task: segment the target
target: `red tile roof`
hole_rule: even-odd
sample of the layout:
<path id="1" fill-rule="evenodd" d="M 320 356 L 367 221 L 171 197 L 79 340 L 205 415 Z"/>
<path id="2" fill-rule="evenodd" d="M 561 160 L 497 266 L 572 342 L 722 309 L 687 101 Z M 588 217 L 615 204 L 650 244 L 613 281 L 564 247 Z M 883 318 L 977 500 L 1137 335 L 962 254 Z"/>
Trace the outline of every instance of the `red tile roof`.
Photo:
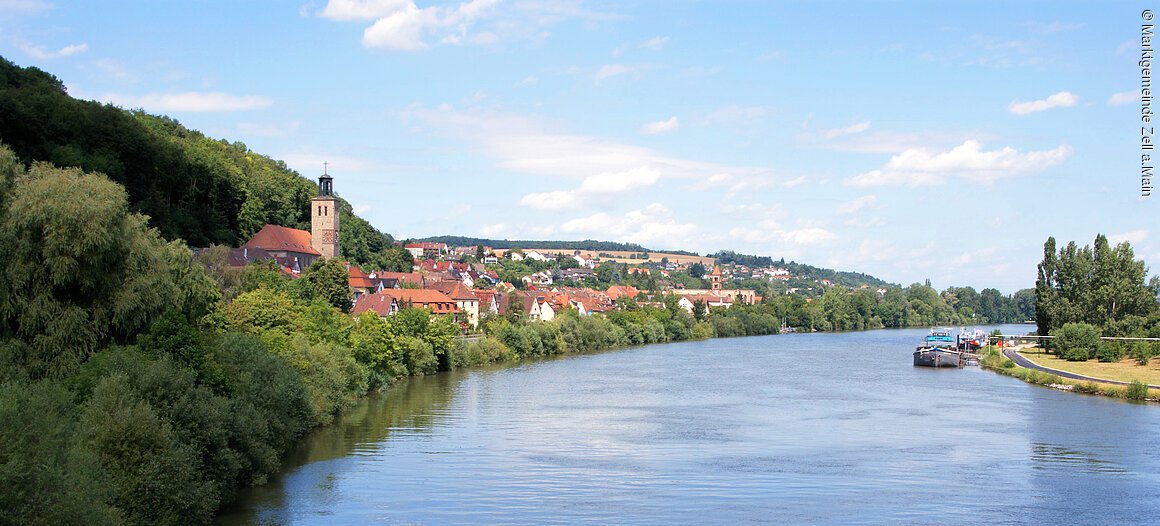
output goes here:
<path id="1" fill-rule="evenodd" d="M 455 300 L 478 300 L 477 296 L 461 282 L 457 281 L 440 281 L 429 285 L 427 289 L 437 290 L 445 294 Z"/>
<path id="2" fill-rule="evenodd" d="M 380 316 L 386 316 L 390 314 L 392 304 L 394 297 L 388 294 L 378 293 L 365 295 L 360 298 L 354 306 L 351 314 L 358 315 L 371 310 Z"/>
<path id="3" fill-rule="evenodd" d="M 459 311 L 455 300 L 443 293 L 436 290 L 424 289 L 392 289 L 383 291 L 378 294 L 388 294 L 396 298 L 400 308 L 410 307 L 431 309 L 433 313 L 454 313 Z"/>
<path id="4" fill-rule="evenodd" d="M 242 247 L 251 248 L 259 248 L 269 251 L 284 251 L 295 252 L 313 255 L 322 255 L 312 247 L 311 233 L 303 230 L 267 224 Z"/>
<path id="5" fill-rule="evenodd" d="M 348 268 L 348 285 L 353 288 L 369 289 L 375 287 L 374 283 L 369 278 L 369 276 L 358 267 L 354 265 L 350 265 Z"/>

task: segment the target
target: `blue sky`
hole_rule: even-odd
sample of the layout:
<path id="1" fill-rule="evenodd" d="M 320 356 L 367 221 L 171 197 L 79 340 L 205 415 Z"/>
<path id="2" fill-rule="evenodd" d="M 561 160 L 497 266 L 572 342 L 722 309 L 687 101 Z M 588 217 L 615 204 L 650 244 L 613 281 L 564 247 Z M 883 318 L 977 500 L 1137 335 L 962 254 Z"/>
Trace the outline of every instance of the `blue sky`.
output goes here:
<path id="1" fill-rule="evenodd" d="M 37 66 L 58 76 L 75 96 L 173 116 L 187 126 L 280 159 L 310 178 L 328 161 L 336 190 L 377 227 L 400 238 L 450 234 L 516 239 L 603 239 L 706 252 L 727 249 L 872 274 L 904 285 L 929 278 L 937 289 L 958 284 L 1012 291 L 1032 286 L 1046 236 L 1089 244 L 1099 232 L 1130 243 L 1156 274 L 1160 269 L 1160 231 L 1157 198 L 1140 198 L 1140 26 L 1143 3 L 871 2 L 590 2 L 579 0 L 341 0 L 305 2 L 65 2 L 0 0 L 0 54 L 20 65 Z"/>

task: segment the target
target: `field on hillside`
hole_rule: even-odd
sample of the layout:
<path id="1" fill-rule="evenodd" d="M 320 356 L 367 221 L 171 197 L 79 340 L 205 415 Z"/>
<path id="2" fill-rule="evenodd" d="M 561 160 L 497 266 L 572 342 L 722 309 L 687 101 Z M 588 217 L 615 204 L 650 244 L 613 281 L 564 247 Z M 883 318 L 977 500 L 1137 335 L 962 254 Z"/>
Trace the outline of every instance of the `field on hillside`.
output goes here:
<path id="1" fill-rule="evenodd" d="M 677 264 L 692 264 L 699 261 L 708 268 L 716 264 L 714 258 L 659 252 L 649 252 L 649 259 L 630 259 L 629 255 L 639 255 L 641 252 L 627 251 L 600 251 L 580 250 L 579 254 L 587 258 L 598 257 L 603 261 L 610 260 L 621 263 L 638 264 L 648 261 L 660 263 L 662 259 L 667 258 L 669 262 Z M 568 255 L 572 255 L 577 251 L 573 249 L 561 249 L 552 248 L 548 249 L 528 249 L 524 252 L 533 250 L 545 254 L 553 254 L 562 253 Z M 600 254 L 607 254 L 613 257 L 600 256 Z"/>

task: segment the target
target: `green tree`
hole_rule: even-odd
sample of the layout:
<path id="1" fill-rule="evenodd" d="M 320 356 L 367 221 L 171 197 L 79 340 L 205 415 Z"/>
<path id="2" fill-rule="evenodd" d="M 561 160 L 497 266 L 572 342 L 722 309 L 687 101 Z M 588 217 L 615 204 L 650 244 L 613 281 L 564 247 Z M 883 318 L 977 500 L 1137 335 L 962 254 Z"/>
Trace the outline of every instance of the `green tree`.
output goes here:
<path id="1" fill-rule="evenodd" d="M 156 317 L 171 306 L 195 319 L 205 315 L 221 296 L 200 265 L 193 264 L 189 250 L 179 243 L 165 243 L 155 230 L 146 227 L 147 218 L 129 211 L 125 190 L 103 176 L 38 164 L 17 180 L 0 215 L 0 270 L 6 279 L 0 280 L 0 335 L 19 338 L 30 343 L 33 353 L 26 365 L 35 376 L 66 376 L 102 345 L 112 342 L 125 342 L 149 327 Z"/>
<path id="2" fill-rule="evenodd" d="M 353 296 L 349 285 L 348 272 L 345 264 L 336 258 L 319 258 L 307 269 L 303 272 L 302 277 L 313 291 L 313 296 L 321 299 L 344 312 L 349 312 L 352 306 Z"/>
<path id="3" fill-rule="evenodd" d="M 1090 324 L 1082 323 L 1068 323 L 1052 332 L 1053 339 L 1052 345 L 1060 356 L 1069 361 L 1087 361 L 1096 355 L 1100 342 L 1100 335 L 1099 328 Z"/>
<path id="4" fill-rule="evenodd" d="M 700 279 L 704 277 L 706 273 L 706 268 L 699 260 L 690 266 L 688 272 L 693 278 Z"/>

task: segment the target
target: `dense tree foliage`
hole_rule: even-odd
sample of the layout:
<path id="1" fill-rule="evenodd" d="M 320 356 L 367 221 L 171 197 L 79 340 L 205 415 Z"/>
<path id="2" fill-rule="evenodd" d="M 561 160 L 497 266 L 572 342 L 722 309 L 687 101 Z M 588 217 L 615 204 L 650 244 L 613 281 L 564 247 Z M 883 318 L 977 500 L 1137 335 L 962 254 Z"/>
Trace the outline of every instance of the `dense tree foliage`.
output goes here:
<path id="1" fill-rule="evenodd" d="M 1153 277 L 1149 280 L 1144 262 L 1136 259 L 1128 241 L 1111 248 L 1106 236 L 1097 235 L 1093 246 L 1078 247 L 1074 241 L 1056 251 L 1056 240 L 1050 236 L 1044 245 L 1044 257 L 1039 265 L 1035 291 L 1037 331 L 1045 335 L 1070 323 L 1083 323 L 1099 328 L 1105 336 L 1145 336 L 1160 330 L 1160 279 Z"/>

